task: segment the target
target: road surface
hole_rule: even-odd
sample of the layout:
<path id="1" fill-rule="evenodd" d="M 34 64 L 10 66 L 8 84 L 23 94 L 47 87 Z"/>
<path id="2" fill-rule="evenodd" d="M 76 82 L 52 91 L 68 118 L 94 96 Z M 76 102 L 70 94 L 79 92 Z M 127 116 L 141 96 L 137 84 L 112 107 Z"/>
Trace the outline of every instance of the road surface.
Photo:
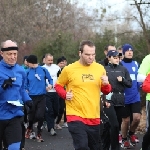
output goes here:
<path id="1" fill-rule="evenodd" d="M 43 130 L 43 136 L 42 136 L 45 141 L 41 143 L 39 143 L 35 140 L 33 140 L 27 139 L 26 141 L 25 150 L 74 150 L 73 146 L 72 141 L 71 135 L 69 133 L 67 128 L 63 128 L 62 130 L 55 130 L 57 131 L 57 135 L 55 136 L 51 136 L 50 133 L 49 133 L 45 130 Z M 138 135 L 139 139 L 140 139 L 140 143 L 139 143 L 134 147 L 130 149 L 132 150 L 132 149 L 136 150 L 140 150 L 141 146 L 141 143 L 143 135 Z"/>

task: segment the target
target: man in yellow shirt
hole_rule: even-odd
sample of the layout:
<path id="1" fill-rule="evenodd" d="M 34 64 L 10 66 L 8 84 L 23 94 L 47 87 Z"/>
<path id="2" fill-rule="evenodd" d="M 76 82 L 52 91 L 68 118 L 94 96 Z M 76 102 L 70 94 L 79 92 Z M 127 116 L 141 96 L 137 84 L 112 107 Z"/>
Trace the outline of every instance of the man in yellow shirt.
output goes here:
<path id="1" fill-rule="evenodd" d="M 79 56 L 81 58 L 77 61 L 65 67 L 62 71 L 56 83 L 55 87 L 56 91 L 61 98 L 66 99 L 66 112 L 69 132 L 71 133 L 73 140 L 75 150 L 99 150 L 100 148 L 99 140 L 100 126 L 99 128 L 100 122 L 100 91 L 107 95 L 111 90 L 111 86 L 108 81 L 108 77 L 106 76 L 106 72 L 103 66 L 95 62 L 94 63 L 95 57 L 95 45 L 90 41 L 81 41 L 79 49 Z M 106 103 L 106 107 L 109 107 L 109 103 Z M 66 91 L 64 90 L 64 86 L 66 86 Z"/>

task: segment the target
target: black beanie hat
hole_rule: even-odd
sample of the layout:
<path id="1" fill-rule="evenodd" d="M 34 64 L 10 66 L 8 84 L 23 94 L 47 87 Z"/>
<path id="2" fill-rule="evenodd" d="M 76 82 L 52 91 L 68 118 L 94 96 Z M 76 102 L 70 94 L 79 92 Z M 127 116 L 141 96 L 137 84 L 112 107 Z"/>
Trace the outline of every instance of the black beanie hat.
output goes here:
<path id="1" fill-rule="evenodd" d="M 57 64 L 59 64 L 59 63 L 64 61 L 64 59 L 62 57 L 57 59 Z"/>
<path id="2" fill-rule="evenodd" d="M 37 60 L 37 56 L 33 55 L 29 55 L 26 60 L 28 63 L 37 64 L 38 63 Z"/>
<path id="3" fill-rule="evenodd" d="M 29 56 L 24 56 L 23 61 L 25 61 L 28 57 Z"/>
<path id="4" fill-rule="evenodd" d="M 64 60 L 67 60 L 64 56 L 60 57 Z"/>

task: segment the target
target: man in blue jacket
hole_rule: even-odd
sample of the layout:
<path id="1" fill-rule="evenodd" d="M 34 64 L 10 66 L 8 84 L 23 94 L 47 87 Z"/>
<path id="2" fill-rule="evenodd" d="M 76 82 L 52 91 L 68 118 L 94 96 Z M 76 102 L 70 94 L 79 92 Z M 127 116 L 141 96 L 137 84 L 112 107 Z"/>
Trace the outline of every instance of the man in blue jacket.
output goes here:
<path id="1" fill-rule="evenodd" d="M 139 141 L 135 135 L 135 131 L 138 126 L 139 122 L 140 122 L 141 114 L 140 94 L 139 90 L 141 85 L 138 81 L 137 83 L 137 78 L 138 70 L 139 66 L 137 62 L 133 60 L 133 47 L 129 44 L 124 44 L 122 48 L 124 57 L 122 61 L 121 62 L 124 67 L 126 67 L 130 74 L 130 76 L 132 80 L 132 87 L 130 88 L 126 88 L 125 91 L 125 101 L 124 114 L 123 118 L 121 131 L 122 135 L 122 142 L 121 146 L 124 148 L 128 148 L 130 143 L 131 146 L 135 146 L 136 143 L 139 142 Z M 134 120 L 130 120 L 130 115 L 131 117 Z M 129 124 L 131 121 L 130 128 L 129 127 Z M 128 127 L 129 129 L 129 133 L 128 131 Z M 128 137 L 127 135 L 127 131 L 128 133 Z M 129 142 L 128 140 L 129 138 Z"/>
<path id="2" fill-rule="evenodd" d="M 33 55 L 31 55 L 27 57 L 27 60 L 29 68 L 27 72 L 26 88 L 29 94 L 33 101 L 33 106 L 30 112 L 29 113 L 29 125 L 27 129 L 25 137 L 28 139 L 29 138 L 31 138 L 30 135 L 35 135 L 35 134 L 32 129 L 33 129 L 33 124 L 36 122 L 38 122 L 37 131 L 37 137 L 36 137 L 38 142 L 44 142 L 44 141 L 41 136 L 42 129 L 44 118 L 46 107 L 46 89 L 48 90 L 52 89 L 53 81 L 53 80 L 50 75 L 50 74 L 47 69 L 40 66 L 38 64 L 37 56 Z M 47 86 L 46 80 L 47 79 L 49 84 Z"/>
<path id="3" fill-rule="evenodd" d="M 10 40 L 8 40 L 2 43 L 1 54 L 3 58 L 0 62 L 0 150 L 2 147 L 2 141 L 5 137 L 6 142 L 8 146 L 8 150 L 20 150 L 20 145 L 22 137 L 21 119 L 24 114 L 22 110 L 23 103 L 24 104 L 31 108 L 32 107 L 32 103 L 31 99 L 25 90 L 24 82 L 26 77 L 26 74 L 23 68 L 17 64 L 16 64 L 18 52 L 18 47 L 16 43 Z"/>

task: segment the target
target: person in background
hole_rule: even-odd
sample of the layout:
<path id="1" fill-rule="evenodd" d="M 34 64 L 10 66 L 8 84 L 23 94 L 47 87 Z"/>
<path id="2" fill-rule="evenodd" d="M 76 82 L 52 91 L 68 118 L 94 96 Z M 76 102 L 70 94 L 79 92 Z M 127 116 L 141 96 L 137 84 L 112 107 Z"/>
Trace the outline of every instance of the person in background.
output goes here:
<path id="1" fill-rule="evenodd" d="M 58 65 L 54 64 L 53 63 L 53 56 L 50 54 L 46 54 L 45 57 L 45 65 L 42 66 L 42 67 L 47 69 L 53 80 L 53 87 L 51 89 L 47 89 L 46 98 L 46 106 L 48 110 L 47 109 L 46 115 L 46 119 L 48 131 L 52 136 L 56 135 L 55 126 L 54 128 L 55 124 L 55 120 L 59 113 L 59 97 L 54 88 L 55 82 L 56 84 L 57 76 L 58 72 L 60 71 L 60 67 Z M 59 128 L 59 126 L 56 127 Z"/>
<path id="2" fill-rule="evenodd" d="M 60 57 L 64 60 L 64 66 L 67 66 L 67 60 L 64 56 Z"/>
<path id="3" fill-rule="evenodd" d="M 5 141 L 8 147 L 8 150 L 20 150 L 20 145 L 22 137 L 22 127 L 21 129 L 22 119 L 24 114 L 22 108 L 23 104 L 26 104 L 31 109 L 33 104 L 31 99 L 25 89 L 25 84 L 26 74 L 23 68 L 17 64 L 18 48 L 17 43 L 10 40 L 7 40 L 1 44 L 1 54 L 3 58 L 0 62 L 0 114 L 0 149 L 2 146 L 2 140 L 5 139 Z"/>
<path id="4" fill-rule="evenodd" d="M 119 59 L 121 62 L 123 58 L 122 47 L 119 47 L 117 50 L 119 54 Z"/>
<path id="5" fill-rule="evenodd" d="M 26 60 L 28 56 L 24 56 L 23 61 L 22 67 L 26 70 L 27 68 L 28 70 L 27 61 Z"/>
<path id="6" fill-rule="evenodd" d="M 111 114 L 111 110 L 113 106 L 111 104 L 110 107 L 105 110 L 106 109 L 102 107 L 101 110 L 100 115 L 102 116 L 100 117 L 101 119 L 102 124 L 101 122 L 100 126 L 100 130 L 101 130 L 100 134 L 103 150 L 109 150 L 111 142 L 114 143 L 112 142 L 117 143 L 115 142 L 110 140 L 110 125 L 109 117 L 112 117 L 108 115 Z M 105 58 L 102 60 L 98 62 L 105 67 L 109 65 L 109 64 L 108 56 L 107 55 L 110 50 L 116 50 L 116 47 L 114 45 L 108 44 L 109 45 L 105 46 L 104 50 Z M 101 93 L 101 103 L 106 102 L 104 101 L 108 101 L 106 99 L 106 95 L 105 95 Z M 118 124 L 113 124 L 113 126 L 111 128 L 115 128 Z"/>
<path id="7" fill-rule="evenodd" d="M 139 65 L 136 61 L 133 60 L 133 47 L 129 44 L 124 44 L 122 47 L 124 57 L 122 61 L 121 62 L 124 67 L 129 71 L 131 79 L 132 79 L 132 87 L 130 88 L 126 88 L 125 91 L 125 103 L 122 125 L 121 129 L 122 139 L 121 146 L 124 148 L 129 148 L 131 144 L 131 146 L 135 146 L 139 141 L 137 137 L 136 135 L 135 137 L 135 131 L 139 124 L 141 116 L 141 110 L 140 95 L 140 91 L 139 93 L 141 83 L 137 82 L 137 78 Z M 129 126 L 130 123 L 130 128 Z M 129 133 L 128 131 L 129 129 Z M 127 134 L 128 132 L 128 136 Z"/>
<path id="8" fill-rule="evenodd" d="M 59 96 L 60 104 L 60 110 L 59 111 L 60 115 L 59 115 L 57 120 L 56 123 L 59 123 L 60 122 L 60 118 L 62 118 L 61 115 L 62 117 L 62 110 L 64 113 L 63 114 L 63 121 L 64 123 L 62 125 L 63 128 L 68 128 L 66 114 L 66 107 L 65 100 L 64 100 L 60 97 Z M 57 65 L 62 69 L 58 72 L 57 76 L 59 77 L 60 74 L 62 70 L 67 64 L 67 59 L 63 56 L 57 60 Z M 59 63 L 60 62 L 62 63 Z"/>
<path id="9" fill-rule="evenodd" d="M 57 118 L 56 119 L 56 123 L 55 128 L 58 129 L 62 129 L 62 127 L 60 125 L 61 120 L 63 115 L 65 112 L 65 100 L 60 97 L 59 98 L 59 114 Z M 57 76 L 58 78 L 60 74 L 65 65 L 64 59 L 65 58 L 61 57 L 57 59 L 57 64 L 61 69 L 60 71 L 59 69 L 59 73 L 58 71 Z M 67 121 L 65 115 L 64 117 L 64 122 L 63 127 L 67 127 Z"/>
<path id="10" fill-rule="evenodd" d="M 108 59 L 109 63 L 108 66 L 105 66 L 105 69 L 107 73 L 109 83 L 111 84 L 112 88 L 112 90 L 108 98 L 108 95 L 106 95 L 106 99 L 111 103 L 111 107 L 107 108 L 109 109 L 104 108 L 104 112 L 105 112 L 109 119 L 110 127 L 110 134 L 111 150 L 120 150 L 119 140 L 118 139 L 119 131 L 121 127 L 122 119 L 124 112 L 124 107 L 125 103 L 124 98 L 124 91 L 126 87 L 130 88 L 132 85 L 132 81 L 130 77 L 129 73 L 126 68 L 121 65 L 119 65 L 119 53 L 115 50 L 109 50 L 107 54 Z"/>
<path id="11" fill-rule="evenodd" d="M 150 54 L 146 55 L 148 56 L 144 56 L 146 57 L 143 59 L 138 71 L 137 81 L 140 82 L 142 82 L 143 84 L 142 88 L 144 92 L 145 91 L 147 93 L 146 98 L 146 131 L 147 131 L 144 137 L 143 138 L 142 146 L 142 150 L 148 150 L 149 143 L 150 131 L 150 94 L 149 85 L 150 85 L 148 81 L 150 72 Z M 147 81 L 146 79 L 147 77 Z M 144 81 L 145 83 L 143 83 Z"/>
<path id="12" fill-rule="evenodd" d="M 56 92 L 65 100 L 66 104 L 66 113 L 67 117 L 68 129 L 72 137 L 75 150 L 99 150 L 100 148 L 99 138 L 100 128 L 100 94 L 101 90 L 104 94 L 108 94 L 111 90 L 111 86 L 108 81 L 104 67 L 98 63 L 94 62 L 95 58 L 95 45 L 90 40 L 85 40 L 80 43 L 79 51 L 79 55 L 80 59 L 77 61 L 65 67 L 62 71 L 55 85 Z M 110 106 L 106 101 L 106 107 Z M 67 86 L 65 91 L 64 86 Z"/>
<path id="13" fill-rule="evenodd" d="M 43 66 L 45 63 L 45 55 L 42 56 L 42 61 L 40 65 L 41 66 Z"/>
<path id="14" fill-rule="evenodd" d="M 147 130 L 144 136 L 143 135 L 142 148 L 139 150 L 149 150 L 150 146 L 150 141 L 149 143 L 150 137 L 150 126 L 148 126 Z M 150 93 L 150 74 L 148 74 L 148 75 L 144 81 L 142 87 L 143 92 L 148 93 Z M 148 112 L 148 116 L 150 116 L 150 109 L 146 110 L 148 111 L 147 114 Z M 150 119 L 148 120 L 149 122 L 148 123 L 150 124 Z"/>
<path id="15" fill-rule="evenodd" d="M 107 54 L 109 50 L 116 50 L 116 47 L 115 46 L 110 44 L 110 45 L 105 46 L 104 50 L 105 58 L 103 60 L 99 61 L 99 65 L 100 64 L 104 66 L 108 66 L 109 61 L 108 60 Z"/>
<path id="16" fill-rule="evenodd" d="M 29 124 L 26 131 L 25 137 L 28 139 L 29 139 L 31 134 L 33 134 L 32 138 L 33 137 L 35 137 L 35 133 L 33 131 L 33 124 L 36 122 L 38 122 L 37 131 L 37 137 L 36 135 L 37 142 L 44 142 L 44 140 L 42 138 L 42 128 L 44 120 L 45 111 L 46 105 L 46 88 L 50 90 L 53 86 L 53 80 L 48 71 L 48 70 L 38 65 L 38 63 L 37 56 L 33 55 L 31 55 L 27 57 L 27 60 L 29 68 L 27 72 L 26 85 L 26 90 L 27 90 L 29 95 L 33 101 L 33 106 L 31 110 L 30 110 L 28 114 Z M 46 83 L 46 79 L 48 79 L 48 84 Z"/>

